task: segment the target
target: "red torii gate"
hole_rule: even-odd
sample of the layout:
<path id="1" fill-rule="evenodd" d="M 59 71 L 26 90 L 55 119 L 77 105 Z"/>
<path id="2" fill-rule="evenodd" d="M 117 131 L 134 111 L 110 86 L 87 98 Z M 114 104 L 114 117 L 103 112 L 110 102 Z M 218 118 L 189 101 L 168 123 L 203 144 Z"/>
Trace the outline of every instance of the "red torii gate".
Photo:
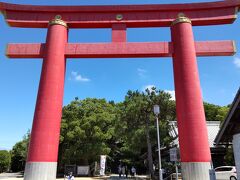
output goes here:
<path id="1" fill-rule="evenodd" d="M 240 4 L 240 0 L 230 0 L 208 3 L 176 4 L 148 5 L 95 6 L 43 6 L 21 5 L 4 3 L 0 3 L 0 9 L 9 25 L 16 27 L 41 28 L 48 28 L 46 43 L 40 44 L 9 44 L 6 53 L 9 58 L 43 58 L 43 64 L 36 106 L 27 161 L 25 170 L 24 180 L 55 180 L 56 172 L 58 148 L 61 116 L 62 112 L 62 104 L 66 58 L 105 58 L 128 57 L 173 57 L 174 75 L 177 114 L 182 172 L 185 180 L 208 180 L 211 158 L 208 142 L 206 125 L 196 59 L 196 56 L 226 56 L 235 54 L 235 47 L 233 41 L 214 41 L 194 42 L 192 30 L 192 26 L 227 24 L 233 23 L 236 18 Z M 128 43 L 126 40 L 126 28 L 133 27 L 171 27 L 172 42 L 156 42 Z M 112 28 L 112 43 L 68 43 L 68 28 Z"/>

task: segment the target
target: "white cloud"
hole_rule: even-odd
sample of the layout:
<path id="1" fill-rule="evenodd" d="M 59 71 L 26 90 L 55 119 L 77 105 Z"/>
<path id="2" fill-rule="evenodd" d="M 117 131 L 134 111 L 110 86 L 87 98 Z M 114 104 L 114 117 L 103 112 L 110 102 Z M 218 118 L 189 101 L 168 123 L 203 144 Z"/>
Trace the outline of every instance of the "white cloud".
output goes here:
<path id="1" fill-rule="evenodd" d="M 175 100 L 175 91 L 173 90 L 163 90 L 166 92 L 170 94 L 171 96 L 171 100 Z"/>
<path id="2" fill-rule="evenodd" d="M 151 92 L 153 87 L 157 87 L 154 85 L 147 85 L 143 87 L 142 90 L 143 91 L 147 90 L 147 89 Z"/>
<path id="3" fill-rule="evenodd" d="M 140 68 L 137 69 L 138 75 L 139 77 L 144 78 L 146 77 L 147 70 Z"/>
<path id="4" fill-rule="evenodd" d="M 90 79 L 85 77 L 81 77 L 83 76 L 81 75 L 77 72 L 76 71 L 72 71 L 71 73 L 71 77 L 68 79 L 73 80 L 81 82 L 86 82 L 90 81 Z"/>
<path id="5" fill-rule="evenodd" d="M 240 68 L 240 58 L 238 57 L 234 57 L 234 61 L 233 62 L 237 68 Z"/>
<path id="6" fill-rule="evenodd" d="M 173 90 L 164 90 L 164 92 L 166 92 L 170 94 L 171 96 L 171 98 L 170 99 L 175 101 L 176 100 L 175 97 L 175 91 Z M 148 90 L 146 89 L 150 90 L 151 93 L 153 87 L 157 88 L 156 87 L 155 85 L 147 85 L 143 87 L 142 90 L 143 91 Z"/>
<path id="7" fill-rule="evenodd" d="M 144 73 L 148 71 L 144 70 L 146 69 L 138 68 L 137 71 L 140 72 Z"/>
<path id="8" fill-rule="evenodd" d="M 9 150 L 9 149 L 4 147 L 0 147 L 0 150 Z"/>
<path id="9" fill-rule="evenodd" d="M 78 73 L 74 71 L 72 71 L 71 74 L 73 76 L 77 76 Z"/>

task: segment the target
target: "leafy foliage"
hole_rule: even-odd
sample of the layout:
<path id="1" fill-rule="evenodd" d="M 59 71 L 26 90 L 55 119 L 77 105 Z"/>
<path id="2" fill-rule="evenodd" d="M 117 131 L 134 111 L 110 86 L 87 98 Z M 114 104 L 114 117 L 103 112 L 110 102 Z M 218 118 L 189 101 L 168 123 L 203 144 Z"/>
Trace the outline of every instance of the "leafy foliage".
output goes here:
<path id="1" fill-rule="evenodd" d="M 63 108 L 60 140 L 59 149 L 59 168 L 60 172 L 64 169 L 64 165 L 71 164 L 83 165 L 90 164 L 95 161 L 99 161 L 99 156 L 103 154 L 108 155 L 108 165 L 116 169 L 119 162 L 129 165 L 135 165 L 139 171 L 147 168 L 143 166 L 143 160 L 148 159 L 149 165 L 148 169 L 151 171 L 150 163 L 157 165 L 157 138 L 155 117 L 153 113 L 153 105 L 158 104 L 162 112 L 158 115 L 160 132 L 161 147 L 168 149 L 171 145 L 172 139 L 169 135 L 169 121 L 176 120 L 175 101 L 171 100 L 171 95 L 163 91 L 153 88 L 144 92 L 134 91 L 128 91 L 123 102 L 117 103 L 113 101 L 108 102 L 104 99 L 88 98 L 81 100 L 77 98 L 69 104 Z M 11 152 L 12 156 L 11 163 L 11 169 L 14 171 L 23 171 L 26 159 L 30 132 L 23 137 L 23 140 L 15 144 Z M 228 105 L 223 107 L 208 103 L 204 103 L 206 119 L 211 121 L 218 120 L 223 121 L 229 109 Z"/>
<path id="2" fill-rule="evenodd" d="M 26 160 L 27 156 L 28 144 L 29 144 L 30 136 L 30 132 L 29 130 L 25 136 L 24 136 L 22 141 L 16 143 L 13 147 L 11 153 L 11 169 L 13 172 L 22 171 L 24 170 Z"/>
<path id="3" fill-rule="evenodd" d="M 225 164 L 228 165 L 235 165 L 234 157 L 233 148 L 231 145 L 230 147 L 228 147 L 226 148 L 227 152 L 224 158 L 225 158 Z"/>
<path id="4" fill-rule="evenodd" d="M 145 147 L 144 141 L 146 136 L 145 137 L 146 120 L 149 119 L 150 121 L 150 131 L 153 136 L 156 135 L 156 131 L 155 120 L 153 112 L 153 105 L 158 104 L 161 108 L 161 112 L 159 116 L 160 122 L 161 136 L 162 140 L 163 138 L 162 145 L 170 144 L 167 142 L 169 141 L 168 128 L 168 120 L 175 120 L 175 103 L 170 100 L 171 96 L 163 91 L 158 91 L 154 89 L 150 91 L 148 89 L 145 94 L 137 91 L 129 91 L 126 96 L 124 102 L 120 104 L 119 124 L 117 125 L 122 127 L 118 129 L 118 134 L 119 132 L 121 137 L 124 137 L 124 142 L 129 143 L 129 148 L 136 152 L 140 152 L 141 147 Z M 151 139 L 156 139 L 155 136 Z"/>
<path id="5" fill-rule="evenodd" d="M 6 150 L 0 150 L 0 173 L 3 172 L 7 171 L 9 169 L 11 160 L 11 156 L 9 152 Z"/>
<path id="6" fill-rule="evenodd" d="M 59 159 L 62 164 L 76 164 L 83 165 L 91 163 L 96 160 L 99 160 L 99 155 L 104 154 L 108 155 L 111 150 L 108 143 L 112 138 L 114 134 L 114 125 L 113 123 L 115 119 L 115 109 L 113 104 L 108 102 L 104 99 L 88 98 L 84 100 L 79 100 L 77 99 L 68 105 L 63 108 L 63 112 L 61 128 L 60 147 Z"/>
<path id="7" fill-rule="evenodd" d="M 204 106 L 206 119 L 208 121 L 220 121 L 222 122 L 225 118 L 227 114 L 228 110 L 229 112 L 229 107 L 227 106 L 221 106 L 223 107 L 216 105 L 204 102 Z"/>
<path id="8" fill-rule="evenodd" d="M 121 151 L 125 154 L 132 154 L 128 157 L 131 163 L 138 161 L 138 162 L 143 161 L 139 157 L 143 158 L 144 154 L 148 154 L 148 162 L 150 162 L 148 168 L 152 175 L 152 159 L 151 155 L 152 151 L 152 146 L 156 148 L 157 147 L 156 136 L 156 131 L 155 118 L 153 112 L 153 106 L 156 104 L 161 107 L 161 113 L 159 114 L 161 138 L 161 146 L 169 146 L 172 140 L 168 132 L 169 128 L 168 125 L 168 121 L 176 119 L 175 110 L 175 102 L 170 100 L 171 98 L 170 94 L 163 91 L 157 90 L 154 88 L 150 90 L 146 90 L 146 92 L 132 91 L 128 91 L 124 101 L 119 104 L 119 109 L 117 129 L 118 137 L 121 137 L 120 141 L 121 141 L 123 145 Z M 135 158 L 138 157 L 138 159 Z"/>

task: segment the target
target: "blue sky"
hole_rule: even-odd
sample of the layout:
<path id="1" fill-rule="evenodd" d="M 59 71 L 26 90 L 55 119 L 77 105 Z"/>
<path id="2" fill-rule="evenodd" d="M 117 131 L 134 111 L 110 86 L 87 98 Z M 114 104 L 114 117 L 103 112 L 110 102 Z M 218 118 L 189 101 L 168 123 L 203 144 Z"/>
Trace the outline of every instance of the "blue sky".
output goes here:
<path id="1" fill-rule="evenodd" d="M 141 90 L 145 87 L 153 85 L 163 90 L 174 91 L 174 87 L 172 66 L 172 62 L 170 58 L 137 58 L 133 59 L 68 59 L 65 84 L 64 101 L 64 106 L 78 96 L 81 99 L 88 97 L 104 98 L 118 102 L 123 100 L 127 90 Z M 5 57 L 5 48 L 7 43 L 12 42 L 20 43 L 29 42 L 37 43 L 45 41 L 46 33 L 46 29 L 9 28 L 1 15 L 0 20 L 1 25 L 0 32 L 1 36 L 0 47 L 0 120 L 1 124 L 0 137 L 0 148 L 11 149 L 16 142 L 22 139 L 23 135 L 31 128 L 37 93 L 40 76 L 42 59 L 9 59 Z M 236 53 L 234 57 L 205 57 L 198 58 L 198 64 L 202 90 L 204 101 L 220 105 L 226 105 L 231 103 L 240 84 L 240 54 Z M 23 4 L 67 5 L 122 4 L 150 4 L 194 2 L 204 2 L 201 0 L 187 0 L 183 1 L 173 0 L 117 0 L 113 1 L 105 0 L 98 0 L 74 1 L 64 0 L 58 1 L 36 0 L 32 1 L 28 0 L 10 0 L 4 2 Z M 239 33 L 240 21 L 236 20 L 234 24 L 230 25 L 194 27 L 195 40 L 235 40 L 238 48 L 240 41 L 240 37 Z M 127 29 L 127 40 L 131 42 L 170 41 L 170 32 L 169 28 L 144 28 L 136 29 Z M 75 29 L 69 31 L 69 42 L 109 42 L 111 39 L 111 29 Z"/>

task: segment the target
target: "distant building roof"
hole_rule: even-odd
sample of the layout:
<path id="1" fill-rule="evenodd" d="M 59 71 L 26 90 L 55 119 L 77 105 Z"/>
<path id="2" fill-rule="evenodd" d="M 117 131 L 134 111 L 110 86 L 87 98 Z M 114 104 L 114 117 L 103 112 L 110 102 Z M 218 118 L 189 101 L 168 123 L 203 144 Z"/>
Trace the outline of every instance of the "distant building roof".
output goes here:
<path id="1" fill-rule="evenodd" d="M 235 97 L 228 113 L 227 116 L 224 121 L 214 141 L 215 141 L 216 144 L 230 144 L 232 141 L 232 136 L 235 134 L 240 133 L 240 87 Z"/>
<path id="2" fill-rule="evenodd" d="M 207 125 L 208 135 L 208 139 L 209 145 L 210 147 L 214 147 L 214 140 L 220 128 L 220 121 L 206 121 Z M 170 124 L 171 128 L 170 134 L 172 137 L 176 137 L 178 136 L 178 132 L 177 123 L 176 121 L 172 121 Z M 179 146 L 179 143 L 178 138 L 176 138 L 173 143 L 174 144 L 178 146 Z"/>

